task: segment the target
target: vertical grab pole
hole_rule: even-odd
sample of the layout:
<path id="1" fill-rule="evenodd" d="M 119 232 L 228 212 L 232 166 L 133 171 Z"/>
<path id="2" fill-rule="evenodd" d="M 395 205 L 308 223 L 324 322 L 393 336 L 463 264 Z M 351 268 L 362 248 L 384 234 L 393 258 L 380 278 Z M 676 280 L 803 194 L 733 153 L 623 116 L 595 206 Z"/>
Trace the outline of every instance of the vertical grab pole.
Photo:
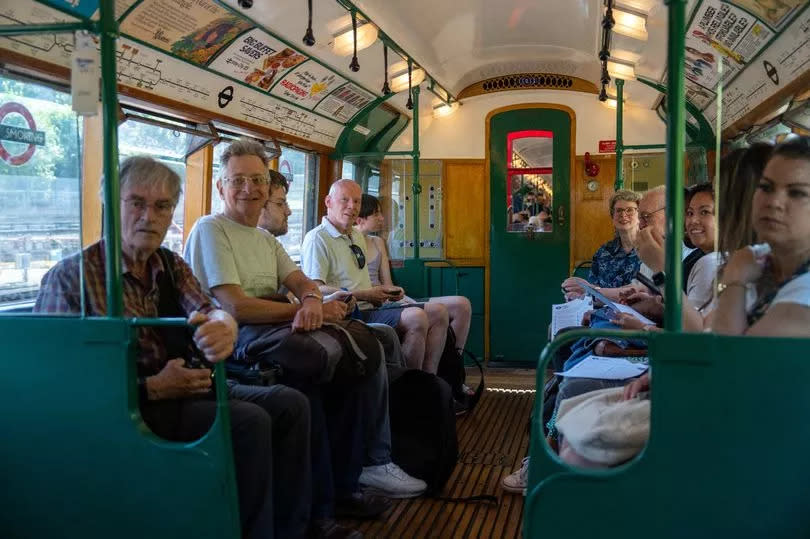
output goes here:
<path id="1" fill-rule="evenodd" d="M 624 80 L 616 78 L 617 96 L 617 104 L 616 113 L 617 117 L 616 126 L 616 169 L 614 190 L 622 189 L 624 184 L 623 173 L 623 163 L 622 163 L 624 147 L 623 142 L 623 88 Z"/>
<path id="2" fill-rule="evenodd" d="M 103 137 L 104 209 L 104 229 L 106 265 L 107 317 L 121 317 L 123 312 L 122 290 L 120 218 L 120 191 L 118 171 L 118 149 L 117 136 L 118 108 L 115 46 L 118 35 L 118 26 L 115 19 L 114 0 L 101 0 L 99 5 L 100 13 L 100 40 L 102 85 L 101 89 L 102 105 Z"/>
<path id="3" fill-rule="evenodd" d="M 419 163 L 420 156 L 419 145 L 419 100 L 420 88 L 418 85 L 412 88 L 413 112 L 413 144 L 412 148 L 413 152 L 413 180 L 412 184 L 413 200 L 414 245 L 414 259 L 420 259 L 420 223 L 419 214 L 420 210 L 419 205 L 420 195 L 421 191 Z"/>
<path id="4" fill-rule="evenodd" d="M 685 12 L 686 0 L 666 0 L 668 7 L 668 36 L 667 79 L 668 83 L 667 102 L 668 115 L 667 130 L 667 188 L 666 215 L 667 225 L 665 245 L 666 249 L 666 262 L 665 266 L 666 282 L 665 326 L 667 331 L 678 332 L 682 331 L 682 251 L 684 208 L 683 195 L 685 143 L 685 98 L 684 75 L 685 37 Z"/>

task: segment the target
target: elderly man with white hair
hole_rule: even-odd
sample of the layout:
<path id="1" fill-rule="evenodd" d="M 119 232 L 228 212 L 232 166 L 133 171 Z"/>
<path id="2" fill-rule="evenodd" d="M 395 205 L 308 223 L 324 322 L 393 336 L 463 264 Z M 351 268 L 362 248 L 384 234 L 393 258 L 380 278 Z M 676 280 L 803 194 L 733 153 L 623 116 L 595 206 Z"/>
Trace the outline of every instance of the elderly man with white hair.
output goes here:
<path id="1" fill-rule="evenodd" d="M 187 368 L 193 342 L 209 362 L 221 361 L 231 354 L 237 331 L 236 323 L 228 313 L 213 306 L 183 259 L 161 246 L 169 226 L 181 192 L 181 179 L 166 166 L 148 157 L 130 157 L 120 167 L 123 308 L 125 317 L 185 316 L 196 329 L 191 336 L 185 329 L 161 328 L 140 328 L 138 335 L 139 350 L 137 360 L 140 413 L 147 426 L 160 437 L 175 441 L 190 441 L 200 438 L 208 431 L 216 415 L 216 402 L 211 386 L 211 371 L 206 368 Z M 309 410 L 306 398 L 294 390 L 280 386 L 276 388 L 247 388 L 229 402 L 231 431 L 243 534 L 248 538 L 301 537 L 306 531 L 308 514 L 284 495 L 273 498 L 274 482 L 279 476 L 273 469 L 273 459 L 286 455 L 303 455 L 303 462 L 308 462 Z M 106 316 L 105 253 L 104 242 L 100 241 L 56 265 L 44 276 L 34 312 L 47 313 L 81 313 L 84 298 L 85 312 L 92 316 Z M 85 290 L 83 299 L 80 283 L 83 276 Z"/>

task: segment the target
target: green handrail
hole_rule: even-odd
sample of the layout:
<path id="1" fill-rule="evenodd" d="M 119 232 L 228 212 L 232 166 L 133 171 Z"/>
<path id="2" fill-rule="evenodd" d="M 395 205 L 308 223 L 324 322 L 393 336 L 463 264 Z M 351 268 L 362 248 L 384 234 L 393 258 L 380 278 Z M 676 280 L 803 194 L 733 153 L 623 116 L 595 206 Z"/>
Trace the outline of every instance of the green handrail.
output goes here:
<path id="1" fill-rule="evenodd" d="M 682 331 L 682 252 L 684 208 L 683 194 L 685 138 L 685 94 L 684 73 L 686 0 L 665 0 L 669 7 L 668 26 L 668 51 L 667 62 L 668 76 L 667 108 L 669 116 L 667 126 L 667 177 L 666 188 L 667 192 L 666 211 L 667 226 L 665 243 L 666 249 L 666 257 L 665 272 L 667 276 L 665 286 L 666 295 L 664 324 L 667 331 L 678 332 Z"/>
<path id="2" fill-rule="evenodd" d="M 116 50 L 116 41 L 119 35 L 118 25 L 115 19 L 114 0 L 100 0 L 100 37 L 102 81 L 101 92 L 102 104 L 103 142 L 104 200 L 104 226 L 106 283 L 107 299 L 107 317 L 122 317 L 123 311 L 120 221 L 120 190 L 118 170 L 118 141 L 117 136 L 118 112 Z"/>
<path id="3" fill-rule="evenodd" d="M 624 80 L 617 78 L 615 82 L 617 89 L 617 103 L 616 142 L 616 166 L 614 190 L 622 189 L 624 184 L 622 160 L 624 147 L 623 142 L 623 90 Z"/>
<path id="4" fill-rule="evenodd" d="M 45 33 L 68 33 L 80 30 L 85 30 L 93 32 L 97 31 L 97 25 L 90 21 L 82 21 L 80 22 L 62 23 L 40 24 L 10 25 L 0 25 L 0 35 L 5 37 L 9 36 L 22 35 Z"/>
<path id="5" fill-rule="evenodd" d="M 413 200 L 413 219 L 414 259 L 418 260 L 420 257 L 420 229 L 419 206 L 420 194 L 422 189 L 419 174 L 419 161 L 420 157 L 419 144 L 419 100 L 420 88 L 418 85 L 411 89 L 413 104 L 413 124 L 412 129 L 413 136 L 412 151 L 413 167 L 413 180 L 412 184 Z"/>

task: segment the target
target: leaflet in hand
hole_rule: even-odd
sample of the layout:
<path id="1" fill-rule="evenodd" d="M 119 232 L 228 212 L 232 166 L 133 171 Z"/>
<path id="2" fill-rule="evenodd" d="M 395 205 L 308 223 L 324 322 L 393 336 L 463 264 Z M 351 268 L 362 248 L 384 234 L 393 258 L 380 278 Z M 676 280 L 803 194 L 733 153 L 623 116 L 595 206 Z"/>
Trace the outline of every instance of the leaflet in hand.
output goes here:
<path id="1" fill-rule="evenodd" d="M 614 302 L 605 296 L 585 281 L 580 279 L 578 281 L 585 291 L 585 293 L 597 299 L 606 306 L 617 312 L 629 313 L 646 325 L 656 325 L 655 323 L 631 307 L 623 304 Z"/>
<path id="2" fill-rule="evenodd" d="M 569 377 L 612 380 L 622 380 L 638 376 L 647 371 L 649 367 L 649 361 L 647 357 L 608 357 L 592 355 L 587 357 L 566 371 L 554 373 L 559 376 Z"/>
<path id="3" fill-rule="evenodd" d="M 576 299 L 566 303 L 552 306 L 552 320 L 551 335 L 553 339 L 561 329 L 571 327 L 581 327 L 583 315 L 587 312 L 593 309 L 592 298 L 585 296 L 584 298 Z"/>

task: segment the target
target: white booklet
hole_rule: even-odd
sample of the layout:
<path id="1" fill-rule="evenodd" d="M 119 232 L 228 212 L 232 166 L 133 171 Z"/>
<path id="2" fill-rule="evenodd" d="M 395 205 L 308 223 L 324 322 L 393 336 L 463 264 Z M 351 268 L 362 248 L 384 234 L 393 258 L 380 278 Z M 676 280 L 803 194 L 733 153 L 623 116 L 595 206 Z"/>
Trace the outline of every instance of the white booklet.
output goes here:
<path id="1" fill-rule="evenodd" d="M 647 371 L 649 367 L 649 362 L 648 357 L 608 357 L 592 355 L 587 357 L 566 371 L 554 373 L 557 375 L 568 377 L 600 379 L 615 380 L 621 380 L 638 376 Z"/>
<path id="2" fill-rule="evenodd" d="M 640 320 L 643 324 L 656 326 L 655 323 L 631 307 L 620 303 L 615 303 L 592 287 L 585 280 L 578 280 L 585 291 L 587 295 L 594 297 L 600 301 L 606 306 L 618 312 L 628 313 Z"/>
<path id="3" fill-rule="evenodd" d="M 592 299 L 586 295 L 584 298 L 578 299 L 562 304 L 552 305 L 552 315 L 551 336 L 553 339 L 561 329 L 571 327 L 581 327 L 583 315 L 587 312 L 593 309 Z"/>

